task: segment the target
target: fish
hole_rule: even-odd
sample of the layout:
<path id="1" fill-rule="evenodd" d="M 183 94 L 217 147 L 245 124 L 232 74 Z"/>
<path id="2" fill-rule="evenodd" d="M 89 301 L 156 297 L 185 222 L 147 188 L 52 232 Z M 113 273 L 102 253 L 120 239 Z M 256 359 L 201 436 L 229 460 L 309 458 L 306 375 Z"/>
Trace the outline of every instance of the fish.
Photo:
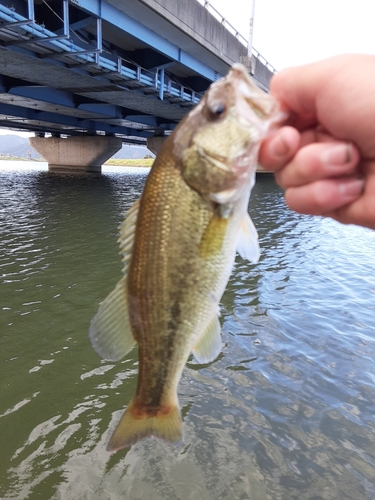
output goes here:
<path id="1" fill-rule="evenodd" d="M 241 257 L 256 263 L 259 257 L 258 235 L 248 213 L 249 196 L 254 184 L 259 144 L 279 118 L 279 106 L 273 97 L 259 89 L 250 78 L 245 67 L 238 63 L 232 66 L 227 75 L 212 83 L 199 102 L 183 119 L 164 143 L 152 166 L 141 196 L 129 210 L 120 228 L 119 242 L 123 265 L 123 275 L 115 288 L 100 305 L 90 325 L 89 336 L 93 347 L 102 358 L 113 361 L 121 360 L 137 343 L 139 355 L 139 368 L 136 392 L 109 440 L 107 450 L 113 452 L 132 445 L 150 435 L 176 444 L 183 441 L 182 418 L 178 400 L 178 385 L 185 365 L 191 353 L 199 364 L 214 362 L 221 351 L 220 301 L 229 279 L 237 251 Z"/>

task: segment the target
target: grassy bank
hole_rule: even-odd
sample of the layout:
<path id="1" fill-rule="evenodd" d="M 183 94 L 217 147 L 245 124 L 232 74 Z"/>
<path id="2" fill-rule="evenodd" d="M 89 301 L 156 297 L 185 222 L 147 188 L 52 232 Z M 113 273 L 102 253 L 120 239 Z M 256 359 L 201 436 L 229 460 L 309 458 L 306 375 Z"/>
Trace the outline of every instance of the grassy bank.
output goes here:
<path id="1" fill-rule="evenodd" d="M 46 161 L 42 158 L 28 158 L 15 156 L 9 155 L 0 155 L 0 160 L 3 161 L 38 161 L 43 162 Z"/>
<path id="2" fill-rule="evenodd" d="M 130 159 L 115 159 L 111 158 L 104 164 L 110 166 L 121 166 L 144 167 L 151 167 L 154 161 L 154 158 Z M 45 162 L 46 160 L 42 158 L 30 158 L 32 159 L 27 158 L 8 155 L 0 155 L 0 160 L 19 161 L 36 161 Z"/>
<path id="3" fill-rule="evenodd" d="M 111 158 L 104 164 L 106 165 L 117 166 L 123 166 L 144 167 L 151 167 L 154 161 L 154 159 L 153 158 L 131 159 L 115 159 Z"/>

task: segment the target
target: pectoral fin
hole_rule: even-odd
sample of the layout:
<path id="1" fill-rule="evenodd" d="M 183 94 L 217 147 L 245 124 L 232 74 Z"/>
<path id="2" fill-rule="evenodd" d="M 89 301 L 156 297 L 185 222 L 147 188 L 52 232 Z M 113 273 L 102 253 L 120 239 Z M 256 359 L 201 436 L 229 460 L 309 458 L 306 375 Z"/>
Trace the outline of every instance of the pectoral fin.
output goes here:
<path id="1" fill-rule="evenodd" d="M 126 288 L 126 279 L 124 276 L 112 291 L 100 305 L 97 313 L 92 320 L 89 329 L 89 336 L 92 344 L 97 353 L 103 358 L 112 361 L 118 361 L 134 346 L 136 342 L 132 334 L 129 318 Z"/>
<path id="2" fill-rule="evenodd" d="M 201 240 L 199 250 L 199 255 L 203 258 L 209 258 L 220 253 L 224 240 L 227 229 L 228 222 L 228 218 L 223 218 L 215 214 L 210 221 L 207 226 Z"/>
<path id="3" fill-rule="evenodd" d="M 198 341 L 194 347 L 192 351 L 194 357 L 198 363 L 207 363 L 211 362 L 216 359 L 220 352 L 222 347 L 221 334 L 221 328 L 218 316 L 215 313 L 215 315 Z"/>
<path id="4" fill-rule="evenodd" d="M 241 225 L 237 245 L 237 251 L 242 258 L 250 261 L 254 263 L 258 262 L 260 255 L 260 250 L 258 240 L 258 235 L 255 227 L 249 215 L 246 213 Z"/>

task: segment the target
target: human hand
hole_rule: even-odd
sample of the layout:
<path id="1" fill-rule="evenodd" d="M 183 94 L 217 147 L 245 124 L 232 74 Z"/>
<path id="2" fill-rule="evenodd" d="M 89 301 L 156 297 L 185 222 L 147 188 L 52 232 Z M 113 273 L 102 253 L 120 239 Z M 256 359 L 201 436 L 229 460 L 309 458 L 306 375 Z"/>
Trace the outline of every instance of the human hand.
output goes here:
<path id="1" fill-rule="evenodd" d="M 277 181 L 285 190 L 286 201 L 290 208 L 302 213 L 329 216 L 343 223 L 353 223 L 375 229 L 375 101 L 372 97 L 375 86 L 375 57 L 363 55 L 346 55 L 307 65 L 281 71 L 271 80 L 271 92 L 279 101 L 282 108 L 290 114 L 290 126 L 285 126 L 274 132 L 263 142 L 259 158 L 262 165 L 269 170 L 273 170 Z"/>

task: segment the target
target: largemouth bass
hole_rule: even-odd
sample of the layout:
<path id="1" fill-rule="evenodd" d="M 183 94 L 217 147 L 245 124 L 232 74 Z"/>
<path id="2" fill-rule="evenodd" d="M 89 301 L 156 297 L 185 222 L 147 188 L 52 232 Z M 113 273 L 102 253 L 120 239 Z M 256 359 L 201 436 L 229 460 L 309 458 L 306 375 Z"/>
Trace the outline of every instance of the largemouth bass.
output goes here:
<path id="1" fill-rule="evenodd" d="M 107 449 L 113 451 L 130 446 L 149 435 L 173 442 L 182 441 L 182 420 L 177 397 L 178 382 L 191 351 L 199 364 L 213 361 L 221 351 L 221 337 L 219 303 L 228 281 L 237 251 L 244 258 L 256 262 L 259 257 L 258 236 L 247 210 L 251 190 L 254 183 L 259 144 L 278 117 L 278 108 L 273 98 L 257 88 L 252 82 L 243 66 L 235 64 L 226 76 L 211 85 L 197 106 L 185 117 L 163 145 L 148 176 L 142 196 L 129 211 L 120 229 L 120 246 L 123 257 L 123 277 L 109 296 L 105 299 L 91 323 L 89 335 L 95 350 L 105 359 L 119 361 L 137 342 L 139 351 L 139 370 L 136 394 L 128 406 L 110 440 Z"/>

